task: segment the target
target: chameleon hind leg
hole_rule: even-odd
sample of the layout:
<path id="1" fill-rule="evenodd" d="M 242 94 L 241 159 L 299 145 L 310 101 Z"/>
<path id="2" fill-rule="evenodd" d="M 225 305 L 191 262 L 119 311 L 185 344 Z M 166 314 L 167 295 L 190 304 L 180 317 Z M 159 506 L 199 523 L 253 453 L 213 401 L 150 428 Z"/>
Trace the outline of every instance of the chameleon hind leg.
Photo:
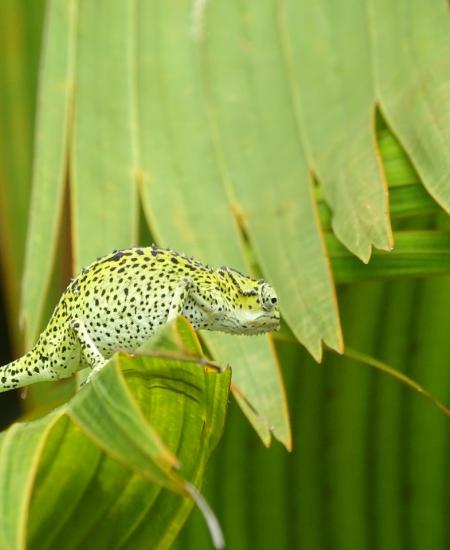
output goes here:
<path id="1" fill-rule="evenodd" d="M 167 319 L 167 323 L 173 320 L 183 313 L 184 307 L 189 296 L 189 290 L 191 283 L 189 279 L 183 278 L 178 284 L 174 291 Z"/>
<path id="2" fill-rule="evenodd" d="M 80 344 L 82 355 L 92 370 L 83 385 L 88 383 L 91 381 L 92 377 L 102 369 L 106 362 L 105 358 L 101 354 L 88 332 L 83 322 L 79 319 L 73 319 L 71 325 L 73 330 Z"/>

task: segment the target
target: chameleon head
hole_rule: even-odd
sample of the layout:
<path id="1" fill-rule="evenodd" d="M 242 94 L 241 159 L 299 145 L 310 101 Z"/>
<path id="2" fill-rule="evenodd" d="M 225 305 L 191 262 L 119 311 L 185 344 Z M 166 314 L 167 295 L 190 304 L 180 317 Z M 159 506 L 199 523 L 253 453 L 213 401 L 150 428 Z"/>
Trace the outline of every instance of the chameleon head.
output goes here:
<path id="1" fill-rule="evenodd" d="M 280 316 L 277 296 L 273 288 L 263 280 L 255 280 L 242 274 L 236 270 L 226 267 L 222 267 L 214 272 L 214 283 L 210 289 L 208 299 L 204 295 L 199 304 L 206 319 L 201 328 L 237 334 L 253 335 L 278 330 L 280 323 Z"/>

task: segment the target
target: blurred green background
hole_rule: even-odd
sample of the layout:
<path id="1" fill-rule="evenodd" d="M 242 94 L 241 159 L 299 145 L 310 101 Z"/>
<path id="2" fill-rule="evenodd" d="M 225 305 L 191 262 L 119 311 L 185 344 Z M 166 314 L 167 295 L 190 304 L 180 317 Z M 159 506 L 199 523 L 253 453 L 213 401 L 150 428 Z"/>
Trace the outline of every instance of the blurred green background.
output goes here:
<path id="1" fill-rule="evenodd" d="M 203 491 L 222 523 L 229 549 L 404 549 L 443 550 L 450 547 L 450 430 L 448 418 L 411 390 L 362 363 L 326 350 L 322 364 L 315 363 L 297 337 L 318 357 L 322 338 L 332 347 L 339 348 L 339 323 L 333 315 L 332 287 L 323 275 L 323 315 L 331 318 L 317 321 L 317 331 L 312 337 L 299 321 L 293 304 L 285 316 L 289 325 L 273 341 L 285 381 L 294 447 L 290 454 L 276 440 L 266 449 L 233 400 L 223 438 L 207 470 Z M 393 79 L 388 84 L 378 81 L 376 95 L 384 115 L 377 114 L 378 141 L 390 188 L 392 224 L 399 248 L 390 257 L 378 251 L 367 267 L 342 248 L 331 232 L 330 214 L 323 197 L 342 214 L 333 227 L 337 236 L 356 254 L 367 260 L 370 244 L 388 248 L 390 223 L 378 215 L 378 225 L 354 239 L 367 214 L 352 192 L 340 207 L 335 195 L 344 197 L 345 172 L 336 191 L 325 183 L 342 169 L 334 155 L 347 167 L 352 158 L 358 159 L 349 169 L 355 180 L 364 179 L 365 170 L 376 172 L 376 163 L 362 154 L 365 132 L 371 141 L 369 122 L 366 129 L 352 112 L 353 92 L 344 88 L 343 112 L 334 125 L 347 128 L 338 141 L 322 144 L 326 153 L 321 158 L 319 137 L 328 131 L 315 111 L 329 99 L 325 94 L 313 101 L 314 89 L 305 93 L 303 120 L 307 129 L 313 165 L 324 190 L 314 192 L 335 278 L 345 346 L 377 359 L 410 376 L 446 404 L 450 401 L 450 298 L 448 216 L 423 188 L 421 180 L 445 209 L 450 203 L 448 110 L 430 91 L 431 112 L 443 111 L 434 159 L 436 174 L 429 173 L 418 134 L 431 132 L 428 123 L 436 119 L 419 108 L 425 100 L 411 92 L 410 108 L 395 104 L 396 93 L 413 73 L 399 48 Z M 96 203 L 78 190 L 110 176 L 83 148 L 83 130 L 105 124 L 86 88 L 98 88 L 111 99 L 110 109 L 123 109 L 119 98 L 129 91 L 126 87 L 113 91 L 102 68 L 100 50 L 115 63 L 116 50 L 134 58 L 120 34 L 109 34 L 103 29 L 128 10 L 122 2 L 94 2 L 90 13 L 84 2 L 70 2 L 70 10 L 80 9 L 81 40 L 78 62 L 86 90 L 81 86 L 67 125 L 75 120 L 81 134 L 60 179 L 60 194 L 47 196 L 49 211 L 55 211 L 55 222 L 43 216 L 31 194 L 33 151 L 56 148 L 54 143 L 35 143 L 35 132 L 39 61 L 41 78 L 46 78 L 42 45 L 45 3 L 5 0 L 0 5 L 0 157 L 1 363 L 6 363 L 25 349 L 24 332 L 20 328 L 20 303 L 25 304 L 29 344 L 49 313 L 72 271 L 115 238 L 107 233 L 93 245 L 87 242 L 94 226 L 84 225 L 82 217 L 96 218 L 96 209 L 112 209 L 112 224 L 122 240 L 115 247 L 147 242 L 150 238 L 144 217 L 158 241 L 170 246 L 171 228 L 159 205 L 174 200 L 169 187 L 143 194 L 143 210 L 137 211 L 137 198 L 111 206 L 103 188 Z M 172 120 L 167 114 L 153 130 L 157 135 L 168 123 L 183 142 L 184 152 L 175 141 L 148 141 L 150 164 L 160 162 L 158 146 L 176 157 L 185 172 L 192 138 L 192 170 L 185 182 L 188 187 L 198 177 L 199 190 L 208 172 L 196 172 L 196 165 L 207 162 L 207 151 L 193 141 L 200 127 L 183 128 L 183 118 L 192 115 L 182 104 Z M 264 275 L 277 277 L 277 289 L 300 287 L 298 262 L 291 271 L 272 268 L 261 248 L 267 238 L 261 212 L 250 212 L 245 253 Z M 174 76 L 190 70 L 191 57 L 182 55 L 183 43 L 177 35 L 187 22 L 180 17 L 176 1 L 165 14 L 160 2 L 150 0 L 146 8 L 159 17 L 155 33 L 166 33 L 167 63 L 177 64 Z M 25 401 L 15 394 L 0 394 L 1 426 L 6 427 L 22 410 L 27 412 L 63 400 L 66 390 L 60 385 L 56 389 L 46 386 L 29 392 Z M 255 24 L 254 44 L 243 31 L 242 50 L 268 46 L 261 54 L 269 76 L 266 81 L 256 69 L 250 86 L 255 102 L 270 88 L 270 78 L 276 79 L 277 60 L 270 60 L 271 28 Z M 218 53 L 232 48 L 233 18 L 225 9 L 221 36 L 220 7 L 215 14 L 211 1 L 211 28 L 201 40 L 209 40 Z M 195 509 L 175 545 L 181 549 L 210 548 L 210 540 L 199 513 Z M 440 16 L 443 2 L 430 2 L 429 14 L 413 29 L 424 53 L 432 46 L 431 33 L 439 34 L 430 15 Z M 219 73 L 209 82 L 220 90 L 240 74 L 218 56 L 207 74 Z M 231 179 L 247 172 L 255 178 L 262 173 L 239 164 L 231 145 L 222 147 Z M 209 253 L 218 244 L 201 242 L 212 219 L 192 230 L 192 251 Z M 53 265 L 45 242 L 35 245 L 39 228 L 47 223 L 56 225 L 52 232 L 57 258 Z M 105 154 L 120 155 L 111 172 L 120 172 L 126 133 Z M 247 16 L 251 24 L 277 3 L 264 1 Z M 328 9 L 354 13 L 357 2 L 326 2 Z M 28 273 L 24 289 L 35 281 L 35 298 L 21 294 L 27 246 Z M 300 227 L 285 225 L 287 249 L 306 246 L 292 241 Z M 286 443 L 288 439 L 285 415 L 276 413 L 280 424 L 274 435 Z M 62 3 L 48 2 L 47 27 L 55 13 L 64 11 Z M 41 193 L 46 174 L 34 173 L 34 193 Z M 196 209 L 179 214 L 185 233 Z M 381 43 L 387 49 L 395 29 L 386 25 Z M 348 226 L 342 220 L 359 209 L 360 221 Z M 64 199 L 64 188 L 75 181 L 79 187 L 69 198 Z M 363 47 L 356 36 L 340 53 Z M 449 82 L 448 62 L 434 66 Z M 151 177 L 171 176 L 171 170 L 158 167 Z M 41 117 L 52 115 L 41 94 Z M 263 133 L 270 126 L 262 126 L 262 139 L 268 152 L 272 143 Z M 135 214 L 124 213 L 126 223 L 115 217 L 122 207 Z M 387 128 L 386 117 L 400 139 L 401 146 Z M 420 235 L 402 248 L 402 237 Z M 424 73 L 420 76 L 431 90 L 434 82 Z M 235 203 L 248 204 L 241 189 Z M 374 11 L 385 9 L 388 22 L 387 2 L 380 2 Z M 405 2 L 392 2 L 402 15 Z M 314 80 L 313 67 L 306 67 L 305 75 Z M 83 171 L 95 171 L 82 185 Z M 137 4 L 133 3 L 132 21 L 136 24 Z M 353 132 L 358 138 L 349 144 L 347 132 Z M 169 77 L 165 93 L 173 94 Z M 362 80 L 353 83 L 356 90 L 364 86 Z M 182 242 L 173 229 L 172 241 Z M 373 201 L 382 203 L 382 190 Z M 97 224 L 105 222 L 99 210 Z M 426 57 L 417 53 L 418 65 Z M 274 193 L 284 193 L 281 183 Z M 149 94 L 149 105 L 158 98 Z M 58 215 L 64 219 L 58 231 Z M 180 128 L 172 125 L 179 116 Z M 32 254 L 42 255 L 40 264 Z M 333 86 L 324 79 L 323 88 Z M 207 343 L 215 351 L 213 340 Z"/>

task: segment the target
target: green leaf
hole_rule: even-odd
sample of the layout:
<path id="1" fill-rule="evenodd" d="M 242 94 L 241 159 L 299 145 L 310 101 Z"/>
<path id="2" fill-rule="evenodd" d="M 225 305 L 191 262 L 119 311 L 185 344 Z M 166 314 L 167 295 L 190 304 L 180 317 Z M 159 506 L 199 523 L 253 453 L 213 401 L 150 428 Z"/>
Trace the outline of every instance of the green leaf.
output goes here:
<path id="1" fill-rule="evenodd" d="M 373 483 L 373 503 L 374 517 L 376 522 L 380 548 L 399 550 L 405 547 L 404 533 L 405 503 L 402 489 L 404 478 L 403 474 L 405 463 L 408 459 L 404 443 L 406 430 L 405 419 L 405 402 L 419 399 L 397 382 L 377 375 L 373 383 L 373 423 L 371 429 L 372 439 L 369 444 L 373 452 L 373 458 L 377 473 Z M 376 335 L 377 343 L 376 355 L 389 365 L 394 365 L 397 371 L 408 372 L 410 361 L 417 335 L 414 329 L 414 324 L 416 315 L 415 306 L 420 289 L 421 282 L 413 279 L 406 281 L 400 279 L 386 284 L 381 315 Z M 360 344 L 355 340 L 354 345 Z"/>
<path id="2" fill-rule="evenodd" d="M 347 283 L 370 279 L 411 276 L 415 277 L 433 275 L 441 275 L 450 273 L 450 232 L 442 231 L 403 231 L 395 233 L 395 248 L 392 252 L 375 251 L 371 260 L 367 265 L 361 263 L 357 258 L 353 256 L 331 235 L 327 235 L 327 245 L 331 259 L 334 273 L 337 283 Z"/>
<path id="3" fill-rule="evenodd" d="M 97 257 L 118 249 L 137 244 L 138 211 L 137 206 L 137 186 L 134 172 L 137 168 L 135 95 L 134 84 L 135 74 L 133 40 L 135 18 L 134 3 L 114 0 L 97 0 L 93 2 L 80 0 L 77 27 L 76 106 L 73 140 L 73 172 L 71 176 L 74 259 L 75 271 L 92 262 Z M 106 23 L 99 25 L 100 20 Z"/>
<path id="4" fill-rule="evenodd" d="M 345 351 L 344 356 L 368 365 L 378 370 L 400 382 L 409 388 L 417 392 L 436 406 L 441 412 L 450 417 L 450 410 L 442 403 L 426 390 L 419 384 L 403 373 L 376 359 L 365 354 L 349 348 L 347 347 Z"/>
<path id="5" fill-rule="evenodd" d="M 222 169 L 224 181 L 232 208 L 247 231 L 258 262 L 265 276 L 275 287 L 279 294 L 282 313 L 298 338 L 316 358 L 321 359 L 321 340 L 338 351 L 342 345 L 334 295 L 313 199 L 312 186 L 301 138 L 295 123 L 295 114 L 291 107 L 289 74 L 283 71 L 284 60 L 278 46 L 279 38 L 274 22 L 272 2 L 265 1 L 248 8 L 235 2 L 211 3 L 204 17 L 204 41 L 200 43 L 203 84 L 211 134 Z M 242 50 L 242 39 L 248 45 Z"/>
<path id="6" fill-rule="evenodd" d="M 35 101 L 35 93 L 44 7 L 44 0 L 37 0 L 31 3 L 24 0 L 5 0 L 0 3 L 0 18 L 2 25 L 0 36 L 0 118 L 2 122 L 0 126 L 0 245 L 4 298 L 7 302 L 9 331 L 17 353 L 22 347 L 22 341 L 17 330 L 19 316 L 20 290 L 24 256 L 30 195 Z"/>
<path id="7" fill-rule="evenodd" d="M 164 140 L 169 127 L 153 121 L 151 113 L 160 118 L 163 111 L 159 107 L 170 100 L 172 95 L 152 99 L 152 87 L 156 86 L 151 64 L 159 49 L 150 42 L 158 37 L 152 29 L 154 18 L 135 12 L 135 5 L 118 2 L 75 3 L 63 4 L 55 0 L 49 4 L 47 45 L 44 55 L 40 110 L 37 135 L 44 134 L 49 156 L 37 155 L 30 233 L 33 237 L 28 248 L 26 272 L 24 278 L 24 313 L 29 344 L 36 337 L 56 239 L 56 224 L 62 203 L 61 195 L 65 154 L 72 160 L 70 176 L 74 229 L 73 242 L 76 267 L 113 248 L 136 245 L 137 208 L 136 199 L 136 183 L 157 177 L 161 169 L 161 192 L 158 196 L 153 185 L 151 205 L 143 201 L 148 216 L 151 209 L 159 212 L 155 232 L 171 247 L 192 252 L 219 265 L 225 262 L 244 270 L 246 263 L 236 222 L 231 211 L 221 210 L 227 198 L 217 166 L 210 168 L 217 173 L 215 179 L 202 164 L 192 165 L 191 158 L 196 138 L 201 149 L 211 138 L 199 132 L 191 132 L 190 122 L 200 120 L 197 107 L 204 110 L 204 102 L 188 104 L 189 113 L 176 110 L 186 108 L 174 92 L 174 101 L 170 103 L 171 115 L 187 122 L 188 133 L 177 132 L 178 149 L 174 150 Z M 275 435 L 289 446 L 290 434 L 283 388 L 275 357 L 267 338 L 241 344 L 236 352 L 229 346 L 207 337 L 219 360 L 234 364 L 236 369 L 254 369 L 253 379 L 260 377 L 272 382 L 270 403 L 256 391 L 252 391 L 258 413 L 253 420 L 263 430 L 273 429 Z M 179 154 L 185 165 L 183 180 L 198 181 L 198 169 L 202 174 L 201 182 L 211 181 L 210 199 L 216 206 L 215 225 L 222 247 L 209 237 L 211 210 L 200 204 L 197 185 L 177 187 L 178 183 L 166 172 L 165 161 L 171 166 Z M 73 87 L 62 88 L 58 97 L 51 96 L 56 78 L 71 85 L 75 82 L 76 108 L 72 127 L 68 125 Z M 194 209 L 189 215 L 189 232 L 176 212 L 190 207 Z M 177 51 L 169 49 L 164 54 L 182 55 L 183 47 Z M 191 42 L 191 36 L 182 30 L 180 38 Z M 156 6 L 142 4 L 141 10 L 151 10 Z M 106 18 L 109 23 L 98 28 L 98 21 Z M 239 380 L 244 391 L 246 375 Z M 45 178 L 45 173 L 51 173 L 53 178 Z M 155 157 L 162 159 L 159 164 L 154 162 Z M 177 23 L 184 25 L 182 17 Z M 184 76 L 191 81 L 187 71 Z M 175 230 L 170 229 L 175 220 Z"/>
<path id="8" fill-rule="evenodd" d="M 74 96 L 77 0 L 49 0 L 46 18 L 44 42 L 40 70 L 39 88 L 34 146 L 33 188 L 31 199 L 30 214 L 22 292 L 22 313 L 26 331 L 25 338 L 27 347 L 31 347 L 35 340 L 39 329 L 55 254 L 59 223 L 62 212 L 64 184 L 66 175 L 69 143 Z"/>
<path id="9" fill-rule="evenodd" d="M 290 450 L 291 444 L 291 435 L 289 417 L 285 392 L 281 371 L 269 339 L 261 336 L 252 337 L 212 334 L 208 336 L 207 342 L 214 355 L 220 361 L 233 366 L 233 376 L 232 391 L 242 409 L 266 446 L 270 444 L 272 434 Z"/>
<path id="10" fill-rule="evenodd" d="M 417 183 L 394 184 L 389 188 L 390 208 L 393 223 L 396 224 L 407 218 L 412 218 L 418 216 L 425 216 L 442 211 L 438 204 L 434 200 L 426 191 L 419 179 L 416 179 Z M 317 196 L 320 219 L 322 227 L 325 232 L 331 232 L 331 213 L 320 193 Z M 400 158 L 401 162 L 405 158 Z"/>
<path id="11" fill-rule="evenodd" d="M 12 426 L 0 439 L 0 537 L 3 547 L 15 550 L 23 547 L 45 549 L 62 548 L 119 548 L 123 543 L 135 547 L 167 548 L 183 524 L 195 500 L 207 519 L 217 546 L 221 545 L 220 527 L 197 489 L 201 484 L 206 463 L 222 433 L 230 383 L 230 369 L 221 370 L 202 357 L 195 334 L 184 319 L 164 328 L 167 336 L 157 338 L 156 349 L 152 355 L 133 356 L 116 354 L 96 377 L 66 405 L 37 421 Z M 160 343 L 169 341 L 172 335 L 184 341 L 187 347 L 197 349 L 198 355 L 165 355 Z"/>
<path id="12" fill-rule="evenodd" d="M 283 311 L 296 333 L 316 356 L 320 358 L 322 337 L 332 348 L 340 345 L 335 305 L 309 187 L 303 191 L 296 184 L 296 170 L 303 166 L 296 150 L 297 138 L 294 130 L 287 171 L 293 176 L 286 179 L 285 188 L 291 187 L 294 196 L 290 201 L 292 214 L 286 219 L 279 216 L 273 203 L 278 193 L 263 184 L 269 176 L 260 157 L 267 157 L 267 148 L 259 146 L 260 134 L 256 113 L 252 113 L 251 90 L 245 77 L 245 66 L 241 64 L 239 45 L 236 38 L 222 32 L 222 28 L 233 29 L 239 15 L 235 6 L 219 3 L 211 4 L 205 24 L 212 27 L 204 54 L 186 24 L 192 15 L 190 2 L 177 3 L 146 4 L 140 16 L 139 68 L 141 159 L 143 166 L 144 207 L 150 224 L 159 241 L 207 260 L 216 265 L 227 264 L 248 271 L 233 216 L 243 217 L 264 274 L 279 292 Z M 204 337 L 213 354 L 221 361 L 234 365 L 234 384 L 253 406 L 253 411 L 238 397 L 244 410 L 266 443 L 270 442 L 269 431 L 290 447 L 290 435 L 283 389 L 278 370 L 269 346 L 261 338 L 253 341 L 213 335 Z M 294 240 L 283 236 L 288 229 L 296 237 L 301 234 L 300 222 L 308 225 L 309 244 L 306 248 L 294 246 Z M 295 270 L 299 275 L 299 283 L 286 284 L 286 270 Z M 228 95 L 238 98 L 231 111 L 226 99 Z M 304 293 L 297 288 L 308 287 L 314 280 L 314 292 Z M 148 21 L 154 21 L 155 33 L 147 30 Z M 254 195 L 258 195 L 259 211 L 255 204 Z M 281 109 L 281 114 L 289 120 L 289 114 Z M 208 70 L 202 63 L 204 56 L 208 63 Z M 275 127 L 266 129 L 268 136 Z M 224 27 L 222 21 L 232 18 Z M 283 97 L 277 96 L 283 107 Z M 310 239 L 312 230 L 317 236 Z"/>
<path id="13" fill-rule="evenodd" d="M 439 206 L 426 191 L 421 183 L 414 183 L 390 188 L 390 209 L 393 219 L 398 218 L 410 217 L 418 215 L 422 215 L 433 214 L 440 210 Z"/>
<path id="14" fill-rule="evenodd" d="M 139 72 L 138 82 L 140 124 L 140 154 L 143 171 L 143 191 L 144 207 L 150 226 L 160 242 L 189 253 L 218 266 L 225 263 L 248 272 L 242 244 L 224 184 L 224 177 L 209 125 L 207 107 L 203 93 L 198 53 L 195 42 L 186 24 L 190 17 L 191 7 L 189 2 L 176 3 L 144 3 L 141 8 L 138 31 L 139 41 L 137 51 Z M 270 443 L 270 431 L 286 445 L 290 447 L 290 430 L 283 387 L 277 363 L 267 338 L 246 340 L 205 333 L 204 337 L 213 355 L 221 362 L 233 365 L 233 381 L 246 396 L 255 409 L 250 409 L 237 397 L 246 413 L 266 444 Z M 260 388 L 263 380 L 270 391 Z M 152 21 L 152 29 L 147 28 Z"/>
<path id="15" fill-rule="evenodd" d="M 39 420 L 28 424 L 16 424 L 2 435 L 0 450 L 0 548 L 6 548 L 17 549 L 25 547 L 26 533 L 26 526 L 28 515 L 28 507 L 33 481 L 38 464 L 39 455 L 44 444 L 45 437 L 59 415 L 54 412 Z"/>
<path id="16" fill-rule="evenodd" d="M 379 128 L 377 132 L 378 143 L 385 173 L 389 186 L 389 192 L 392 193 L 392 188 L 399 187 L 416 183 L 421 183 L 420 178 L 406 153 L 397 138 L 389 131 L 383 118 L 379 115 L 377 119 Z"/>
<path id="17" fill-rule="evenodd" d="M 308 162 L 318 177 L 326 198 L 333 212 L 332 227 L 337 237 L 355 254 L 367 263 L 370 256 L 372 244 L 379 248 L 388 249 L 392 247 L 386 186 L 374 146 L 375 104 L 375 91 L 371 72 L 370 23 L 367 19 L 365 2 L 358 0 L 347 0 L 344 8 L 340 2 L 299 2 L 295 0 L 283 0 L 278 11 L 278 31 L 285 58 L 286 79 L 289 83 L 298 126 L 308 152 Z"/>
<path id="18" fill-rule="evenodd" d="M 383 126 L 377 131 L 378 143 L 385 173 L 389 186 L 389 208 L 393 222 L 409 217 L 432 214 L 441 210 L 438 204 L 425 189 L 418 175 L 397 139 Z M 327 232 L 331 232 L 331 212 L 319 187 L 317 187 L 315 192 L 322 229 Z"/>
<path id="19" fill-rule="evenodd" d="M 326 439 L 329 449 L 324 458 L 322 486 L 327 488 L 327 528 L 324 533 L 325 543 L 332 540 L 336 549 L 357 548 L 367 548 L 370 535 L 366 479 L 367 469 L 367 457 L 366 438 L 370 432 L 370 400 L 371 384 L 374 374 L 370 369 L 355 369 L 349 359 L 332 354 L 328 359 L 324 385 L 322 420 L 325 424 L 322 429 L 322 441 Z M 383 285 L 379 282 L 344 288 L 339 298 L 345 312 L 342 320 L 347 342 L 358 342 L 361 348 L 372 354 L 376 344 L 376 333 L 374 329 L 378 321 L 383 303 L 382 299 Z"/>
<path id="20" fill-rule="evenodd" d="M 424 2 L 420 0 L 369 0 L 367 4 L 372 36 L 375 83 L 381 110 L 393 132 L 400 140 L 428 191 L 445 210 L 450 213 L 450 158 L 449 154 L 450 142 L 448 127 L 450 123 L 449 95 L 447 89 L 450 70 L 450 57 L 442 53 L 450 50 L 450 39 L 447 2 L 439 0 Z"/>
<path id="21" fill-rule="evenodd" d="M 182 485 L 171 478 L 170 472 L 172 467 L 177 466 L 177 460 L 165 447 L 157 432 L 148 425 L 136 402 L 129 393 L 126 385 L 120 374 L 119 364 L 122 369 L 129 369 L 141 371 L 146 369 L 154 377 L 155 366 L 152 359 L 137 358 L 133 361 L 125 355 L 119 354 L 112 361 L 114 368 L 105 367 L 105 373 L 101 376 L 94 378 L 90 384 L 72 399 L 68 406 L 68 413 L 73 420 L 97 445 L 119 460 L 123 461 L 153 481 L 163 482 L 171 489 L 180 489 Z"/>
<path id="22" fill-rule="evenodd" d="M 416 548 L 420 550 L 431 548 L 446 548 L 449 539 L 448 518 L 449 486 L 446 475 L 449 470 L 448 460 L 449 424 L 448 418 L 439 414 L 427 403 L 413 396 L 405 410 L 406 420 L 403 431 L 406 454 L 402 469 L 404 473 L 404 481 L 416 497 L 408 502 L 407 517 L 405 524 L 407 541 L 417 541 Z M 450 277 L 424 281 L 421 291 L 416 294 L 414 305 L 415 329 L 415 340 L 417 344 L 410 356 L 408 374 L 418 381 L 441 400 L 448 404 L 450 393 L 450 372 L 448 365 L 450 354 L 449 328 L 450 324 Z"/>

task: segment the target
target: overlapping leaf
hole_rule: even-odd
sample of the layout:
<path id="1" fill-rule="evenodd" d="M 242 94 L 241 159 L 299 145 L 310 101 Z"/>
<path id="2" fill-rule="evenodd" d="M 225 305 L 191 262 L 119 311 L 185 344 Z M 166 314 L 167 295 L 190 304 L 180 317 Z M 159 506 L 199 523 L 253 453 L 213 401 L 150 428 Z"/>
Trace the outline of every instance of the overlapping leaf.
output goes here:
<path id="1" fill-rule="evenodd" d="M 0 547 L 9 549 L 34 548 L 118 548 L 125 543 L 135 547 L 167 548 L 176 535 L 192 506 L 191 496 L 204 504 L 194 487 L 200 486 L 206 462 L 221 435 L 227 403 L 230 378 L 230 369 L 222 371 L 203 359 L 194 334 L 186 321 L 180 320 L 166 328 L 164 336 L 151 345 L 152 353 L 133 357 L 123 354 L 115 355 L 98 376 L 66 405 L 36 421 L 14 425 L 0 438 Z M 169 339 L 177 350 L 176 356 L 160 346 Z M 98 526 L 107 525 L 108 536 Z"/>
<path id="2" fill-rule="evenodd" d="M 334 275 L 337 282 L 346 283 L 370 279 L 409 276 L 443 275 L 450 273 L 450 231 L 400 231 L 395 233 L 396 247 L 392 252 L 376 251 L 369 265 L 365 265 L 359 260 L 353 256 L 331 235 L 327 236 L 327 247 L 331 256 Z"/>
<path id="3" fill-rule="evenodd" d="M 351 250 L 366 262 L 370 257 L 372 244 L 379 248 L 389 249 L 393 246 L 389 223 L 387 190 L 374 146 L 375 96 L 371 65 L 370 33 L 368 29 L 365 1 L 349 0 L 343 5 L 332 0 L 317 2 L 285 0 L 280 3 L 279 28 L 280 40 L 286 60 L 295 111 L 308 153 L 310 166 L 316 173 L 328 202 L 333 211 L 333 229 L 340 240 Z"/>
<path id="4" fill-rule="evenodd" d="M 97 257 L 116 249 L 137 244 L 137 189 L 134 171 L 138 166 L 136 155 L 136 124 L 134 108 L 134 45 L 132 41 L 134 19 L 133 2 L 122 2 L 103 0 L 94 1 L 79 1 L 76 23 L 76 36 L 77 54 L 75 74 L 76 109 L 74 121 L 73 148 L 68 151 L 73 160 L 71 177 L 74 255 L 75 270 L 90 263 Z"/>
<path id="5" fill-rule="evenodd" d="M 450 135 L 449 129 L 450 117 L 448 88 L 450 77 L 450 24 L 447 1 L 439 0 L 424 2 L 420 0 L 401 0 L 394 2 L 387 0 L 367 0 L 368 23 L 372 34 L 373 60 L 376 91 L 381 108 L 394 132 L 399 138 L 413 162 L 425 186 L 433 197 L 450 213 L 449 155 Z"/>
<path id="6" fill-rule="evenodd" d="M 37 121 L 34 139 L 34 153 L 33 184 L 23 283 L 23 297 L 22 312 L 26 330 L 26 344 L 29 348 L 37 336 L 44 307 L 46 290 L 49 283 L 56 247 L 59 223 L 63 205 L 63 195 L 69 152 L 69 134 L 73 106 L 77 10 L 77 0 L 64 1 L 58 0 L 48 0 L 41 61 L 37 113 Z"/>

